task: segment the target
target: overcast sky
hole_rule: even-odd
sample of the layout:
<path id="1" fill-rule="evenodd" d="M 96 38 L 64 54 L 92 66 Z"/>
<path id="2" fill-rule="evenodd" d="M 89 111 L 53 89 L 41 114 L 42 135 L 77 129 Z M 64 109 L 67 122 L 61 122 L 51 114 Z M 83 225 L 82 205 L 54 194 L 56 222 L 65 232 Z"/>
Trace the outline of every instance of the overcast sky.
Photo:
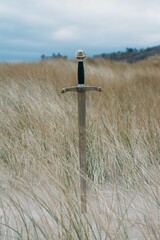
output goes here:
<path id="1" fill-rule="evenodd" d="M 125 50 L 126 47 L 133 47 L 140 48 L 150 46 L 160 45 L 160 0 L 0 0 L 0 61 L 38 60 L 42 54 L 49 55 L 60 52 L 61 54 L 73 57 L 75 52 L 79 48 L 83 48 L 89 56 L 99 53 L 110 52 L 117 50 Z"/>

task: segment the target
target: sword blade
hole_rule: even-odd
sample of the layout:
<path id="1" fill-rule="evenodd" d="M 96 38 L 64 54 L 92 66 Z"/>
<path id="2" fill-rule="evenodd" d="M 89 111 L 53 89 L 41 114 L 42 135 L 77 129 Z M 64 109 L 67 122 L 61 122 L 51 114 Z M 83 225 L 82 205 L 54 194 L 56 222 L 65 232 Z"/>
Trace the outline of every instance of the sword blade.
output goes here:
<path id="1" fill-rule="evenodd" d="M 80 171 L 81 171 L 80 178 L 81 196 L 81 212 L 83 213 L 87 212 L 87 205 L 86 180 L 86 95 L 85 91 L 82 91 L 78 92 L 78 116 L 79 134 L 79 153 Z"/>

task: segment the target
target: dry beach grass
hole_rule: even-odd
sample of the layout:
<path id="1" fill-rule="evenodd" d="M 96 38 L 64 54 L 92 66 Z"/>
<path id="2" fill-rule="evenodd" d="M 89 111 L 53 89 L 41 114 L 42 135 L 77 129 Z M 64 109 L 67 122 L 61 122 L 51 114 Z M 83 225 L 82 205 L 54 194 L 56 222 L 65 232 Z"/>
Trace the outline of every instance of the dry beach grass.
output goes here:
<path id="1" fill-rule="evenodd" d="M 147 60 L 133 64 L 109 62 L 102 59 L 90 60 L 85 61 L 86 84 L 100 86 L 104 89 L 102 93 L 91 92 L 87 93 L 87 157 L 88 213 L 81 215 L 79 204 L 79 173 L 78 150 L 77 109 L 76 93 L 68 93 L 63 96 L 60 92 L 63 87 L 76 85 L 77 62 L 68 60 L 58 60 L 50 62 L 30 63 L 0 64 L 0 203 L 0 239 L 55 240 L 87 239 L 92 240 L 113 239 L 117 240 L 126 239 L 146 240 L 151 239 L 158 240 L 160 236 L 160 110 L 160 63 L 153 63 Z"/>

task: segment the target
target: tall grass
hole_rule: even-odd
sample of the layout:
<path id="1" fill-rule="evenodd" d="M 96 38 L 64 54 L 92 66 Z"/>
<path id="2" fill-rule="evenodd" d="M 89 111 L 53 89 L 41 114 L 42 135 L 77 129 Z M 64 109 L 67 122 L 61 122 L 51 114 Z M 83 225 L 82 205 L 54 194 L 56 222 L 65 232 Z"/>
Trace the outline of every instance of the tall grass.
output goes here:
<path id="1" fill-rule="evenodd" d="M 159 240 L 160 234 L 160 137 L 160 64 L 144 61 L 133 64 L 109 62 L 102 59 L 90 60 L 85 62 L 86 85 L 102 86 L 103 93 L 87 92 L 87 173 L 88 213 L 82 214 L 80 210 L 80 199 L 78 149 L 78 130 L 76 93 L 68 93 L 64 95 L 60 94 L 62 87 L 73 86 L 77 84 L 77 61 L 59 60 L 48 62 L 32 63 L 0 64 L 0 172 L 1 176 L 0 201 L 0 239 L 55 240 L 86 239 L 90 240 L 113 239 L 117 240 L 126 239 L 150 239 Z"/>

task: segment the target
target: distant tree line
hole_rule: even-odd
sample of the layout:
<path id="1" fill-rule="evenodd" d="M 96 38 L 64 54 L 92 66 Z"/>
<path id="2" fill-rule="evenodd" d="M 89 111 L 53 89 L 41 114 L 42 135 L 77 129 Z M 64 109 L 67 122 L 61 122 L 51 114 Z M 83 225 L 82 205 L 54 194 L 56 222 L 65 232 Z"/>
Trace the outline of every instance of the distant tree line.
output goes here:
<path id="1" fill-rule="evenodd" d="M 160 54 L 160 46 L 157 46 L 155 47 L 148 48 L 144 49 L 144 48 L 137 50 L 139 49 L 133 48 L 126 48 L 126 50 L 122 52 L 123 51 L 114 52 L 107 54 L 109 53 L 103 53 L 99 55 L 95 55 L 93 56 L 94 58 L 101 57 L 107 59 L 118 61 L 126 61 L 132 63 L 137 61 L 142 60 L 148 57 L 150 57 L 156 54 Z"/>
<path id="2" fill-rule="evenodd" d="M 60 53 L 56 54 L 54 53 L 50 56 L 46 56 L 45 54 L 41 55 L 41 60 L 47 60 L 60 59 L 67 59 L 67 56 L 61 55 Z"/>
<path id="3" fill-rule="evenodd" d="M 109 53 L 103 53 L 98 55 L 94 55 L 93 58 L 98 58 L 100 57 L 106 59 L 117 61 L 126 61 L 130 63 L 131 63 L 153 56 L 157 54 L 160 54 L 160 46 L 155 46 L 157 47 L 143 48 L 139 49 L 133 48 L 126 48 L 126 50 L 124 51 L 120 51 Z M 45 54 L 41 55 L 41 60 L 46 60 L 63 59 L 67 59 L 68 57 L 59 53 L 57 54 L 54 53 L 50 56 L 46 56 Z"/>

